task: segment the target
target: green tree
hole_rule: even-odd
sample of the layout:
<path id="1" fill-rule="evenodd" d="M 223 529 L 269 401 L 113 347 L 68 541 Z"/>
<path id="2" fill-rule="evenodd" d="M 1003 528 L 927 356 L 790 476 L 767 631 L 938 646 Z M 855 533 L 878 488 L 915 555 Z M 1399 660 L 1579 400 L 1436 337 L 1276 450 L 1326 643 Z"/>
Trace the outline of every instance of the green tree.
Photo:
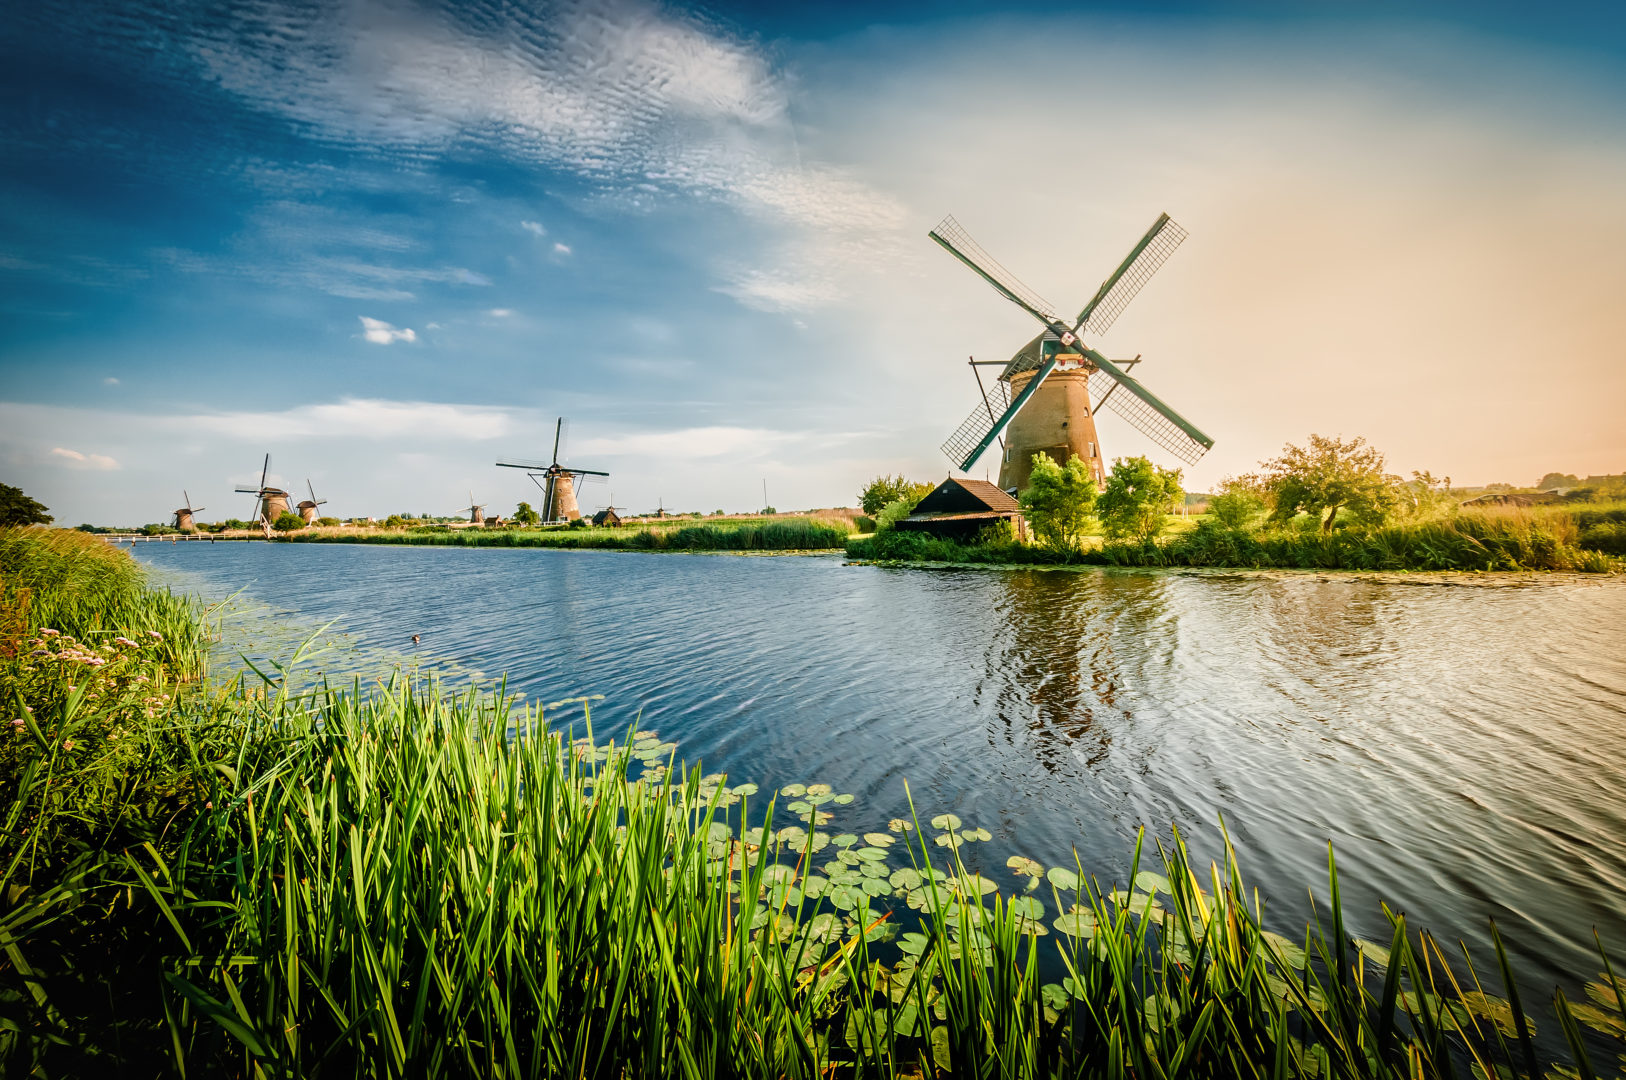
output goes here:
<path id="1" fill-rule="evenodd" d="M 900 499 L 913 499 L 911 506 L 933 490 L 934 485 L 910 481 L 901 475 L 891 476 L 877 476 L 859 494 L 860 505 L 865 514 L 873 516 L 878 514 L 888 505 Z"/>
<path id="2" fill-rule="evenodd" d="M 1021 493 L 1020 502 L 1036 536 L 1048 546 L 1059 549 L 1076 548 L 1082 541 L 1097 501 L 1097 489 L 1092 472 L 1082 459 L 1073 454 L 1065 466 L 1059 465 L 1048 454 L 1034 454 L 1029 486 Z"/>
<path id="3" fill-rule="evenodd" d="M 1155 465 L 1143 456 L 1116 459 L 1095 507 L 1108 539 L 1136 539 L 1144 542 L 1155 538 L 1162 530 L 1166 515 L 1183 496 L 1180 469 L 1167 470 Z"/>
<path id="4" fill-rule="evenodd" d="M 1322 532 L 1330 532 L 1341 510 L 1363 525 L 1379 525 L 1394 511 L 1399 478 L 1384 472 L 1385 456 L 1360 436 L 1348 441 L 1311 434 L 1306 448 L 1287 444 L 1281 456 L 1263 463 L 1265 484 L 1273 504 L 1272 521 L 1287 522 L 1301 512 L 1320 518 Z"/>
<path id="5" fill-rule="evenodd" d="M 284 511 L 272 524 L 272 528 L 279 532 L 287 533 L 305 528 L 305 522 L 299 515 L 290 511 Z"/>
<path id="6" fill-rule="evenodd" d="M 896 522 L 910 515 L 924 495 L 899 497 L 883 507 L 875 516 L 875 533 L 881 533 L 891 530 Z"/>
<path id="7" fill-rule="evenodd" d="M 521 526 L 536 526 L 540 521 L 540 517 L 537 511 L 527 502 L 522 501 L 518 505 L 512 519 Z"/>
<path id="8" fill-rule="evenodd" d="M 48 508 L 27 495 L 19 488 L 0 483 L 0 526 L 23 526 L 35 524 L 50 524 L 55 519 L 47 512 Z"/>
<path id="9" fill-rule="evenodd" d="M 1582 482 L 1578 477 L 1572 474 L 1561 474 L 1554 472 L 1548 472 L 1536 485 L 1537 489 L 1545 491 L 1557 488 L 1572 488 L 1579 487 Z"/>
<path id="10" fill-rule="evenodd" d="M 1208 513 L 1218 524 L 1231 529 L 1248 528 L 1267 510 L 1266 496 L 1261 480 L 1257 475 L 1249 475 L 1222 478 L 1218 491 L 1208 499 Z"/>

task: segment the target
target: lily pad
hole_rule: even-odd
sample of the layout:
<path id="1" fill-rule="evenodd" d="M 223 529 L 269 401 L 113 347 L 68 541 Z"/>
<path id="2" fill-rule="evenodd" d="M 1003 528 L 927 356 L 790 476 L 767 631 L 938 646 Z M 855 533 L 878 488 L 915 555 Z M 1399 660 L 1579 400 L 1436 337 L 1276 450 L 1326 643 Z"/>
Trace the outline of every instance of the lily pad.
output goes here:
<path id="1" fill-rule="evenodd" d="M 1387 969 L 1390 962 L 1390 948 L 1362 939 L 1356 938 L 1354 942 L 1355 948 L 1361 956 L 1378 967 Z"/>
<path id="2" fill-rule="evenodd" d="M 1019 897 L 1011 900 L 1008 905 L 1009 910 L 1020 918 L 1031 919 L 1039 918 L 1044 914 L 1045 908 L 1043 902 L 1031 897 Z"/>
<path id="3" fill-rule="evenodd" d="M 806 786 L 805 794 L 812 796 L 832 794 L 833 789 L 829 784 L 817 783 Z"/>
<path id="4" fill-rule="evenodd" d="M 1080 884 L 1078 876 L 1074 871 L 1061 867 L 1052 867 L 1046 873 L 1046 878 L 1053 887 L 1059 890 L 1070 891 L 1077 891 Z"/>
<path id="5" fill-rule="evenodd" d="M 805 814 L 811 812 L 813 808 L 811 804 L 806 801 L 799 800 L 788 803 L 787 809 L 798 814 Z"/>
<path id="6" fill-rule="evenodd" d="M 899 819 L 895 818 L 888 821 L 888 827 L 890 831 L 899 833 L 911 831 L 915 828 L 912 822 L 906 819 Z"/>
<path id="7" fill-rule="evenodd" d="M 1162 892 L 1169 895 L 1172 891 L 1169 880 L 1163 875 L 1149 871 L 1142 871 L 1135 876 L 1134 883 L 1135 888 L 1145 893 L 1153 893 Z"/>
<path id="8" fill-rule="evenodd" d="M 869 847 L 854 849 L 854 854 L 860 859 L 867 862 L 884 862 L 887 857 L 887 853 L 883 848 Z"/>
<path id="9" fill-rule="evenodd" d="M 854 800 L 854 796 L 848 793 L 834 795 L 832 801 L 837 805 L 846 805 L 851 804 Z"/>
<path id="10" fill-rule="evenodd" d="M 1080 939 L 1090 939 L 1096 931 L 1096 923 L 1092 914 L 1086 911 L 1064 913 L 1051 924 L 1060 933 Z"/>
<path id="11" fill-rule="evenodd" d="M 896 889 L 910 890 L 920 887 L 922 880 L 920 873 L 911 868 L 902 868 L 890 874 L 889 883 Z"/>
<path id="12" fill-rule="evenodd" d="M 858 837 L 854 834 L 839 834 L 833 838 L 832 843 L 839 848 L 848 848 L 857 843 Z"/>
<path id="13" fill-rule="evenodd" d="M 796 873 L 794 868 L 783 864 L 777 863 L 764 867 L 761 873 L 761 879 L 764 885 L 790 884 L 796 880 Z"/>
<path id="14" fill-rule="evenodd" d="M 996 883 L 978 874 L 967 874 L 954 879 L 955 888 L 963 895 L 980 897 L 997 891 L 998 887 Z"/>
<path id="15" fill-rule="evenodd" d="M 1287 966 L 1295 970 L 1303 970 L 1307 963 L 1307 956 L 1303 948 L 1284 936 L 1266 930 L 1261 936 L 1280 953 Z"/>
<path id="16" fill-rule="evenodd" d="M 732 793 L 737 796 L 747 796 L 756 794 L 759 789 L 757 785 L 753 783 L 745 783 L 731 788 Z"/>
<path id="17" fill-rule="evenodd" d="M 896 838 L 886 833 L 871 832 L 864 834 L 863 838 L 866 843 L 874 847 L 886 847 L 896 843 Z"/>
<path id="18" fill-rule="evenodd" d="M 799 797 L 805 795 L 807 791 L 806 786 L 798 783 L 787 785 L 780 789 L 780 795 L 788 797 Z"/>
<path id="19" fill-rule="evenodd" d="M 1031 877 L 1036 879 L 1044 875 L 1044 867 L 1038 861 L 1019 855 L 1014 855 L 1007 859 L 1006 864 L 1015 874 Z"/>
<path id="20" fill-rule="evenodd" d="M 956 830 L 960 828 L 962 824 L 961 819 L 952 814 L 943 814 L 935 817 L 930 821 L 934 828 L 945 830 Z"/>

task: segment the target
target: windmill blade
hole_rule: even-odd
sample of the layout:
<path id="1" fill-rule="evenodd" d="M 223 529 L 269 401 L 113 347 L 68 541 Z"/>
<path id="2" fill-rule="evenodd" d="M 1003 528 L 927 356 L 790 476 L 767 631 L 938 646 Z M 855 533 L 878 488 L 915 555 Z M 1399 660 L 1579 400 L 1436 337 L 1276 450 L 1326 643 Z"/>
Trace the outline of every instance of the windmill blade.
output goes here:
<path id="1" fill-rule="evenodd" d="M 563 471 L 569 472 L 575 475 L 579 475 L 589 477 L 606 478 L 612 475 L 608 472 L 576 468 L 565 468 Z"/>
<path id="2" fill-rule="evenodd" d="M 495 464 L 500 467 L 509 467 L 535 471 L 545 472 L 552 467 L 549 463 L 526 459 L 499 460 Z"/>
<path id="3" fill-rule="evenodd" d="M 961 471 L 968 471 L 977 460 L 1055 368 L 1057 361 L 1051 356 L 1038 370 L 998 417 L 990 423 L 989 410 L 985 405 L 979 405 L 941 447 Z"/>
<path id="4" fill-rule="evenodd" d="M 192 509 L 189 493 L 183 488 L 184 503 L 189 511 Z"/>
<path id="5" fill-rule="evenodd" d="M 312 503 L 316 505 L 321 505 L 324 500 L 317 500 L 311 482 L 308 477 L 307 482 L 307 487 Z"/>
<path id="6" fill-rule="evenodd" d="M 1060 318 L 1052 305 L 1030 289 L 976 243 L 952 216 L 947 216 L 928 235 L 991 285 L 994 289 L 1048 326 L 1058 322 Z"/>
<path id="7" fill-rule="evenodd" d="M 268 477 L 270 454 L 266 453 L 264 461 L 264 465 L 262 471 L 262 478 L 260 482 L 260 487 L 262 490 L 265 488 Z"/>
<path id="8" fill-rule="evenodd" d="M 1099 335 L 1105 332 L 1155 272 L 1173 253 L 1188 234 L 1164 212 L 1110 277 L 1106 279 L 1078 316 L 1075 325 L 1077 334 Z"/>
<path id="9" fill-rule="evenodd" d="M 1090 389 L 1104 391 L 1104 404 L 1163 449 L 1189 464 L 1194 464 L 1214 445 L 1214 440 L 1196 428 L 1122 369 L 1094 350 L 1085 348 L 1084 355 L 1100 369 L 1090 377 Z M 1109 393 L 1113 384 L 1123 387 L 1127 394 Z"/>

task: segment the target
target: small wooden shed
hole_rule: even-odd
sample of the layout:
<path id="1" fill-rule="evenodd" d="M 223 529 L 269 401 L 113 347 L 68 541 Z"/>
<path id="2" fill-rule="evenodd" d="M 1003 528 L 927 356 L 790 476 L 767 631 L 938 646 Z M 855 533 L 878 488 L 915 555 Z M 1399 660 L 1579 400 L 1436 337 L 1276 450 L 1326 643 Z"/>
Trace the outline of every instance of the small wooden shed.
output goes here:
<path id="1" fill-rule="evenodd" d="M 1017 537 L 1026 538 L 1026 528 L 1019 503 L 1014 497 L 993 483 L 968 479 L 949 478 L 921 500 L 910 516 L 897 522 L 894 527 L 906 531 L 917 531 L 962 542 L 972 540 L 985 528 L 1000 521 L 1010 521 Z"/>
<path id="2" fill-rule="evenodd" d="M 622 521 L 613 507 L 608 507 L 594 514 L 592 522 L 595 527 L 605 527 L 612 528 L 621 527 Z"/>

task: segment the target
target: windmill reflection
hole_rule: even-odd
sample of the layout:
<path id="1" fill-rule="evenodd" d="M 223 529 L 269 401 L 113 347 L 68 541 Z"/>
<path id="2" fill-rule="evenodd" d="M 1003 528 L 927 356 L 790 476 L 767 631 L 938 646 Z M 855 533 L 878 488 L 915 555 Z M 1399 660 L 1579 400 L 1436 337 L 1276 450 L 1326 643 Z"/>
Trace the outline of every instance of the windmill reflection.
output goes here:
<path id="1" fill-rule="evenodd" d="M 1080 765 L 1091 770 L 1105 759 L 1117 730 L 1132 720 L 1130 682 L 1115 643 L 1126 635 L 1140 642 L 1166 615 L 1163 581 L 1155 576 L 1031 571 L 1002 574 L 1001 618 L 988 659 L 988 683 L 997 688 L 990 709 L 1000 726 L 990 734 L 995 740 L 1022 748 L 1049 771 L 1075 772 Z"/>

